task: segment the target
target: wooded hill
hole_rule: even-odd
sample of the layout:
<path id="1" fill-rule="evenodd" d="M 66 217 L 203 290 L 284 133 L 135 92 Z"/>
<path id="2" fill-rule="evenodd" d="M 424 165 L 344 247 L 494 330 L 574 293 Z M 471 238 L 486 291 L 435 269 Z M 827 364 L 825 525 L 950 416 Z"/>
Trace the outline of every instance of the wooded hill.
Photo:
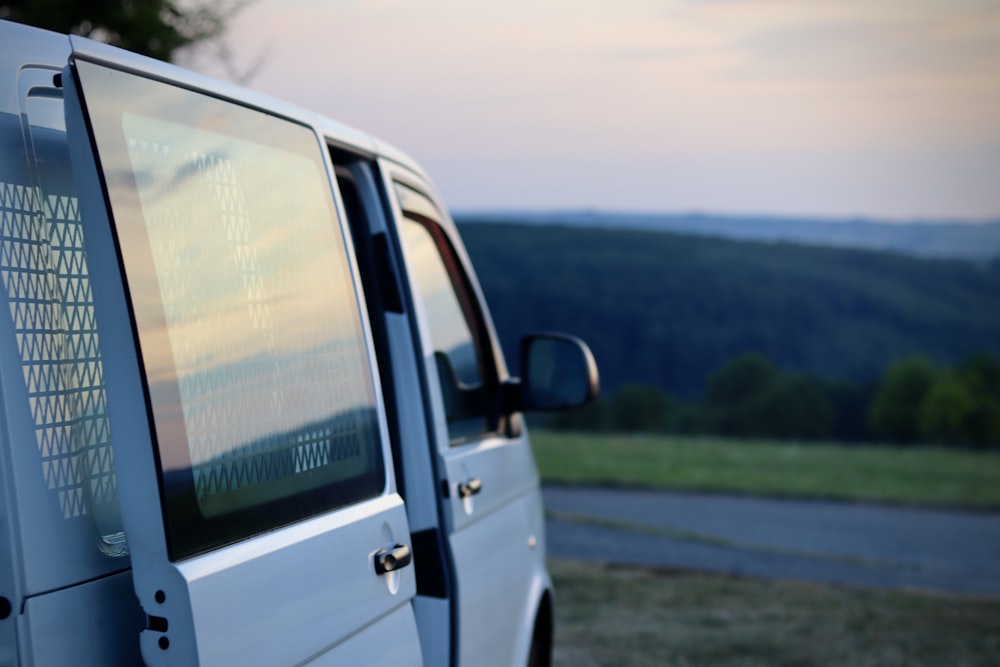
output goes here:
<path id="1" fill-rule="evenodd" d="M 670 233 L 502 223 L 465 222 L 457 221 L 476 268 L 511 366 L 516 369 L 517 342 L 525 332 L 560 331 L 576 334 L 590 343 L 601 370 L 603 388 L 610 392 L 627 383 L 648 384 L 685 399 L 702 397 L 708 376 L 728 361 L 747 352 L 761 353 L 784 372 L 799 372 L 871 385 L 891 362 L 917 353 L 941 364 L 952 364 L 979 350 L 1000 354 L 1000 267 L 959 261 L 929 260 L 873 251 L 714 239 Z"/>

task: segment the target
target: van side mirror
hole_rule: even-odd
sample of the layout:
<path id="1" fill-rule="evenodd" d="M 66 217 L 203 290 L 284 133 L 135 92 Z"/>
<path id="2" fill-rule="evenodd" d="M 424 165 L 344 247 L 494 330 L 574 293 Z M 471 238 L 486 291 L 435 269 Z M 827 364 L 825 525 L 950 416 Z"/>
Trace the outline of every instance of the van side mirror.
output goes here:
<path id="1" fill-rule="evenodd" d="M 568 335 L 547 333 L 526 336 L 521 342 L 520 355 L 520 409 L 531 411 L 560 411 L 584 406 L 596 396 L 599 390 L 599 381 L 596 363 L 588 346 L 579 339 Z"/>

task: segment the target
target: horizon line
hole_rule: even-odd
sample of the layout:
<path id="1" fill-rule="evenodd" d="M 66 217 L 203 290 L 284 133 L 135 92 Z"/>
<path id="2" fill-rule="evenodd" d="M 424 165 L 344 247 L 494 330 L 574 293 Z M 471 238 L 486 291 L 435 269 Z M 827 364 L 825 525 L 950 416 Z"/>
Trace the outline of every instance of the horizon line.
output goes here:
<path id="1" fill-rule="evenodd" d="M 774 221 L 816 223 L 859 224 L 876 224 L 896 226 L 911 225 L 960 225 L 971 226 L 1000 225 L 1000 214 L 983 218 L 957 217 L 911 217 L 905 218 L 860 214 L 847 215 L 815 214 L 790 214 L 713 212 L 702 210 L 636 210 L 590 207 L 449 207 L 452 217 L 479 216 L 499 217 L 507 215 L 520 216 L 581 216 L 680 219 L 723 219 L 733 221 Z"/>

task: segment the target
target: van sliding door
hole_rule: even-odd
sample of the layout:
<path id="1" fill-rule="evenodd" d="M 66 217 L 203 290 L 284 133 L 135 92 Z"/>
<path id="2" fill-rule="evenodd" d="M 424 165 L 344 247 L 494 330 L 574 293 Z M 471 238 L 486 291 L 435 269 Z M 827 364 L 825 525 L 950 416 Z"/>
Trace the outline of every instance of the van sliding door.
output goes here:
<path id="1" fill-rule="evenodd" d="M 415 593 L 405 509 L 396 490 L 365 311 L 331 185 L 328 158 L 313 128 L 194 90 L 199 82 L 164 83 L 164 77 L 186 76 L 165 67 L 154 81 L 79 55 L 63 75 L 74 168 L 83 202 L 94 299 L 101 316 L 108 403 L 124 525 L 132 557 L 135 592 L 149 620 L 140 640 L 144 660 L 150 665 L 325 664 L 419 664 L 420 652 L 410 600 Z M 129 59 L 130 70 L 158 65 Z"/>

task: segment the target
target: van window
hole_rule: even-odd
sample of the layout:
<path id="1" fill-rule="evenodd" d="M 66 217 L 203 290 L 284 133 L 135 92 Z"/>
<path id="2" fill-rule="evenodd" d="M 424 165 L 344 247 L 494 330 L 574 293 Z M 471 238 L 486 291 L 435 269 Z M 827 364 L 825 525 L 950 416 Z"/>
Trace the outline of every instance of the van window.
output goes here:
<path id="1" fill-rule="evenodd" d="M 424 195 L 398 183 L 396 187 L 404 214 L 402 237 L 410 261 L 411 279 L 415 295 L 423 304 L 441 388 L 450 440 L 453 445 L 460 444 L 495 431 L 496 425 L 491 423 L 490 404 L 496 388 L 495 371 L 489 361 L 486 329 L 481 320 L 475 296 L 469 287 L 460 263 L 435 218 L 437 214 L 433 205 Z"/>
<path id="2" fill-rule="evenodd" d="M 371 362 L 356 291 L 319 141 L 310 128 L 197 93 L 81 62 L 78 69 L 108 190 L 136 328 L 153 420 L 170 559 L 180 559 L 381 493 L 385 480 Z"/>

